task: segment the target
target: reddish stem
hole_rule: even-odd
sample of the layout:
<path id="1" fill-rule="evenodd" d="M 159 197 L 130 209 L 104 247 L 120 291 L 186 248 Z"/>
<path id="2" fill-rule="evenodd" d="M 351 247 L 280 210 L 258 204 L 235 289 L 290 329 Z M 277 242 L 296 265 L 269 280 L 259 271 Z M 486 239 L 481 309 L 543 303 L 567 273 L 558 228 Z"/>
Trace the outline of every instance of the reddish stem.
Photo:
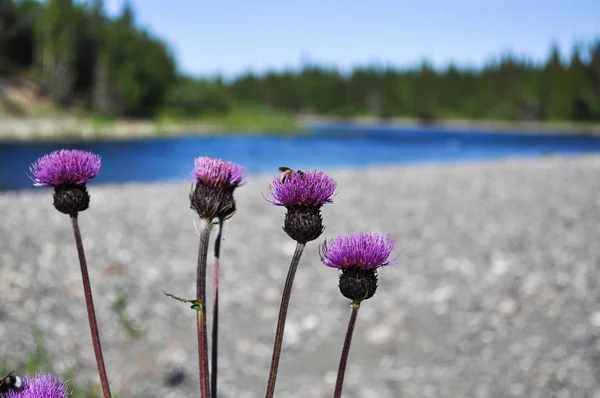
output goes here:
<path id="1" fill-rule="evenodd" d="M 334 395 L 334 398 L 340 398 L 343 384 L 346 367 L 348 359 L 351 342 L 359 308 L 360 308 L 360 303 L 353 302 L 351 305 L 352 309 L 344 344 L 339 365 Z"/>
<path id="2" fill-rule="evenodd" d="M 200 234 L 200 238 L 197 267 L 197 299 L 200 303 L 200 307 L 197 311 L 198 352 L 199 362 L 199 373 L 201 398 L 210 398 L 209 379 L 209 370 L 206 315 L 206 278 L 207 258 L 210 234 L 211 230 L 211 221 L 203 220 L 203 227 Z"/>
<path id="3" fill-rule="evenodd" d="M 277 326 L 273 351 L 271 365 L 266 394 L 266 398 L 273 398 L 282 345 L 288 306 L 290 300 L 294 278 L 305 244 L 298 242 L 290 266 L 284 287 Z"/>
<path id="4" fill-rule="evenodd" d="M 105 366 L 103 356 L 94 306 L 90 282 L 88 273 L 87 266 L 77 215 L 72 215 L 71 218 L 74 235 L 78 254 L 82 277 L 85 298 L 89 322 L 97 365 L 103 393 L 104 398 L 111 398 L 111 394 L 110 390 Z"/>

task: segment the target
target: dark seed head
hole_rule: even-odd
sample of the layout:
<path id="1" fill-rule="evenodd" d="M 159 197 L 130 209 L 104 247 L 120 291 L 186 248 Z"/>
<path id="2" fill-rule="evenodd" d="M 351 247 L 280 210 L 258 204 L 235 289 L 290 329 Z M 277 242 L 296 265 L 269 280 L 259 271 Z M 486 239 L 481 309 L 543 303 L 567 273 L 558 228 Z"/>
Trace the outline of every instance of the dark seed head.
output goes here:
<path id="1" fill-rule="evenodd" d="M 54 192 L 53 196 L 54 202 L 54 207 L 60 212 L 72 216 L 76 216 L 80 212 L 85 210 L 89 207 L 90 201 L 90 197 L 85 184 L 62 184 L 54 186 Z"/>
<path id="2" fill-rule="evenodd" d="M 234 187 L 221 188 L 217 188 L 206 185 L 199 181 L 190 195 L 191 208 L 198 213 L 201 218 L 211 221 L 216 218 L 221 218 L 226 219 L 232 216 L 236 209 L 235 201 L 233 195 Z"/>
<path id="3" fill-rule="evenodd" d="M 349 269 L 343 269 L 339 281 L 339 288 L 342 295 L 356 303 L 359 303 L 370 298 L 375 294 L 377 287 L 377 273 L 375 269 L 369 269 L 365 270 L 357 268 L 351 268 Z"/>
<path id="4" fill-rule="evenodd" d="M 284 221 L 284 230 L 288 235 L 291 238 L 298 242 L 303 244 L 316 239 L 321 235 L 324 229 L 321 212 L 320 211 L 320 206 L 289 206 L 287 210 Z"/>

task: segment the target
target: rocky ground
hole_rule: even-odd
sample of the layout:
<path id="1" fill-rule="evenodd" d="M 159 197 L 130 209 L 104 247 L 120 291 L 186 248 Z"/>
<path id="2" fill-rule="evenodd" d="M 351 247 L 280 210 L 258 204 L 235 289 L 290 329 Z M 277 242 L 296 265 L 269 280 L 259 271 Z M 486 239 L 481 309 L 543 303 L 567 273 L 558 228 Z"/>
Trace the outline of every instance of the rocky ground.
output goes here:
<path id="1" fill-rule="evenodd" d="M 330 171 L 337 180 L 339 194 L 332 205 L 324 206 L 325 238 L 351 231 L 389 231 L 397 240 L 398 264 L 380 271 L 380 286 L 376 295 L 361 307 L 346 377 L 344 397 L 600 397 L 600 285 L 597 280 L 600 257 L 600 157 L 531 159 L 448 165 L 418 165 Z M 193 298 L 197 237 L 188 200 L 189 182 L 162 184 L 90 185 L 93 206 L 80 216 L 110 380 L 119 397 L 194 397 L 198 392 L 194 313 L 187 307 L 164 296 L 161 290 Z M 50 190 L 41 188 L 34 191 L 0 193 L 0 358 L 12 365 L 35 349 L 32 335 L 39 330 L 57 371 L 71 371 L 79 383 L 97 379 L 74 244 L 68 218 L 52 209 Z M 227 225 L 222 255 L 220 397 L 263 397 L 281 291 L 294 246 L 281 230 L 284 210 L 267 204 L 260 194 L 267 191 L 268 176 L 252 176 L 250 183 L 236 192 L 239 211 Z M 308 244 L 295 281 L 276 393 L 278 397 L 330 397 L 349 312 L 348 303 L 337 290 L 337 272 L 320 264 L 317 241 Z M 123 312 L 112 309 L 120 299 L 126 299 Z"/>
<path id="2" fill-rule="evenodd" d="M 266 116 L 264 121 L 251 123 L 241 128 L 225 120 L 185 120 L 157 121 L 141 119 L 94 120 L 88 117 L 58 116 L 36 117 L 24 117 L 4 116 L 0 115 L 0 144 L 4 142 L 55 141 L 74 140 L 91 141 L 114 140 L 126 140 L 166 136 L 225 134 L 239 131 L 270 132 L 277 131 L 279 135 L 289 133 L 276 126 L 275 122 Z M 439 120 L 429 126 L 438 128 L 470 132 L 512 132 L 536 134 L 553 134 L 600 135 L 600 124 L 588 123 L 557 123 L 485 121 L 467 120 Z M 420 120 L 407 118 L 381 119 L 366 117 L 340 120 L 333 118 L 298 116 L 295 123 L 291 122 L 287 128 L 301 132 L 306 128 L 316 125 L 340 122 L 358 126 L 383 126 L 405 128 L 424 127 Z"/>

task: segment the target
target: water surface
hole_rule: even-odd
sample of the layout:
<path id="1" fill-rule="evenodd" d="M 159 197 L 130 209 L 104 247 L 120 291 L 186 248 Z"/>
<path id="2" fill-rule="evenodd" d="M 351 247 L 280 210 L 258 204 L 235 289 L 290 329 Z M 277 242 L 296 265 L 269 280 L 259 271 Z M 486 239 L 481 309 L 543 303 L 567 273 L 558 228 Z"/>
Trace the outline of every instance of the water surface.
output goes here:
<path id="1" fill-rule="evenodd" d="M 31 188 L 31 183 L 26 174 L 31 163 L 48 152 L 62 148 L 77 148 L 91 151 L 102 156 L 104 165 L 94 183 L 138 181 L 158 181 L 189 178 L 195 156 L 207 156 L 221 158 L 242 164 L 252 173 L 277 172 L 277 167 L 284 165 L 299 169 L 353 167 L 381 164 L 394 164 L 420 162 L 445 162 L 468 161 L 512 157 L 530 157 L 554 155 L 567 155 L 600 152 L 600 137 L 550 134 L 465 131 L 431 127 L 419 127 L 403 128 L 380 126 L 350 126 L 341 124 L 314 126 L 309 134 L 300 136 L 251 136 L 242 134 L 230 136 L 195 136 L 158 138 L 111 142 L 51 143 L 32 143 L 0 144 L 0 190 Z"/>

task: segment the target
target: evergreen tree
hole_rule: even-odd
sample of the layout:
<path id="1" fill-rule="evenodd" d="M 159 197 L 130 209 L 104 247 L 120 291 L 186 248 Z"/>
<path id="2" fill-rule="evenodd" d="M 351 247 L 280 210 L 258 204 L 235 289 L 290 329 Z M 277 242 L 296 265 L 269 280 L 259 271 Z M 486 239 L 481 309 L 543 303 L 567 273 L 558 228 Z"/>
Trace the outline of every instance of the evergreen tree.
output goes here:
<path id="1" fill-rule="evenodd" d="M 71 0 L 48 0 L 37 22 L 37 34 L 38 60 L 42 82 L 52 97 L 58 104 L 67 105 L 72 98 L 74 85 L 76 78 L 77 47 L 78 31 L 82 22 Z"/>
<path id="2" fill-rule="evenodd" d="M 262 75 L 248 73 L 226 83 L 221 79 L 199 79 L 177 75 L 175 62 L 167 45 L 136 26 L 134 9 L 127 2 L 118 18 L 110 18 L 104 14 L 102 0 L 0 0 L 0 73 L 2 77 L 14 75 L 36 77 L 58 105 L 73 106 L 108 115 L 152 117 L 165 107 L 171 112 L 187 116 L 228 113 L 233 107 L 271 108 L 293 113 L 310 113 L 342 117 L 368 115 L 386 118 L 400 116 L 415 117 L 427 122 L 439 118 L 461 118 L 519 120 L 567 120 L 600 121 L 600 40 L 596 40 L 584 52 L 577 45 L 567 63 L 562 57 L 557 46 L 552 47 L 548 58 L 541 66 L 506 52 L 479 69 L 458 67 L 451 64 L 443 70 L 436 70 L 426 62 L 414 68 L 400 69 L 375 65 L 355 68 L 345 75 L 336 69 L 305 62 L 301 70 L 271 71 Z"/>

